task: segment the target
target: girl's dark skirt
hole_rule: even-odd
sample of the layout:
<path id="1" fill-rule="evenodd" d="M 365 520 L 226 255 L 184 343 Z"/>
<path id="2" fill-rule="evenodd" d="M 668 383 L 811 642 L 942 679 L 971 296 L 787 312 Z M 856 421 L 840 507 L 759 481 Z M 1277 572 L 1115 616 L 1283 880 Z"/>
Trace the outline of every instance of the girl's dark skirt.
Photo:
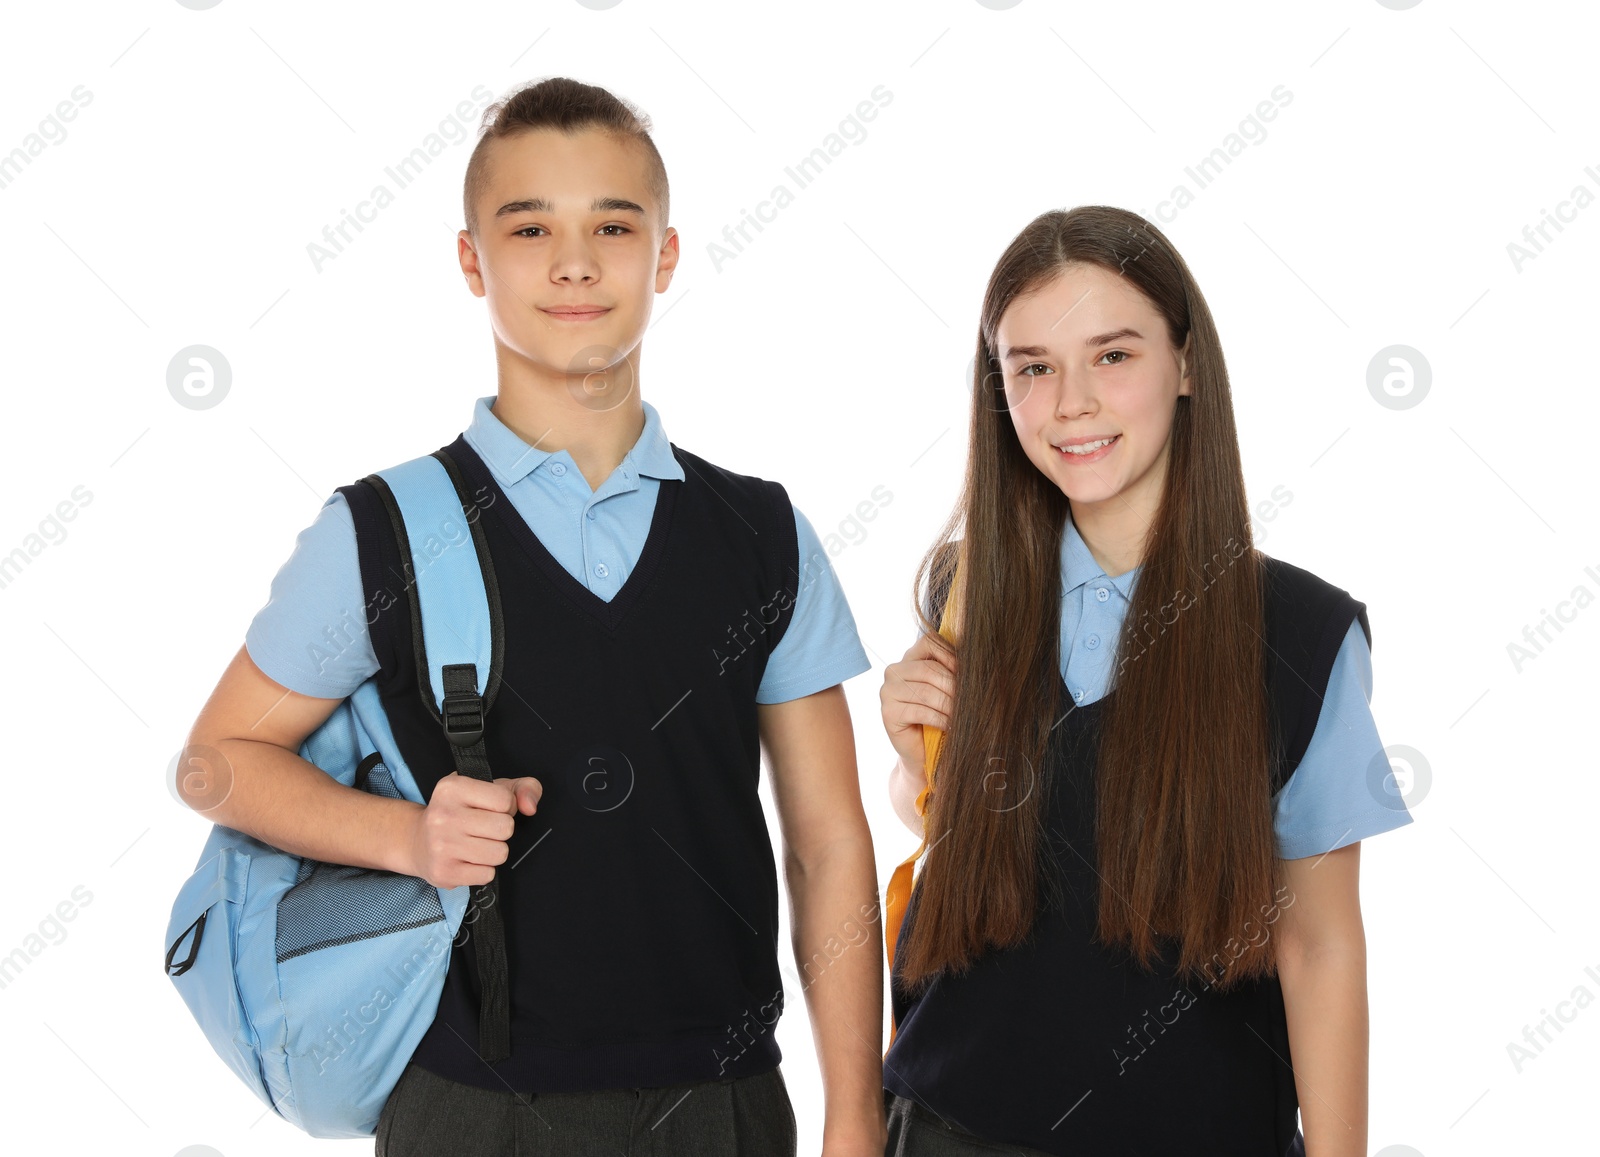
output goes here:
<path id="1" fill-rule="evenodd" d="M 979 1155 L 1008 1154 L 1017 1157 L 1051 1157 L 1041 1151 L 1026 1147 L 994 1143 L 980 1139 L 945 1121 L 919 1104 L 885 1089 L 884 1094 L 888 1123 L 888 1140 L 884 1157 L 975 1157 Z M 1285 1157 L 1305 1157 L 1303 1138 L 1298 1132 Z"/>
<path id="2" fill-rule="evenodd" d="M 1021 1146 L 1000 1144 L 983 1140 L 945 1121 L 916 1102 L 885 1089 L 884 1094 L 888 1128 L 888 1140 L 884 1157 L 976 1157 L 980 1155 L 1006 1154 L 1015 1157 L 1050 1157 L 1042 1151 Z"/>

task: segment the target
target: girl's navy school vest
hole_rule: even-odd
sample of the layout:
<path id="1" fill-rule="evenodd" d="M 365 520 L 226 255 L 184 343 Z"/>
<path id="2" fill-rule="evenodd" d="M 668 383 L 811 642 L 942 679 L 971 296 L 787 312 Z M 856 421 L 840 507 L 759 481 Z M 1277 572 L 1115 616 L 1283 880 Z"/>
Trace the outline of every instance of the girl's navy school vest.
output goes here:
<path id="1" fill-rule="evenodd" d="M 572 576 L 535 536 L 463 436 L 447 447 L 476 496 L 498 579 L 504 620 L 502 684 L 486 724 L 485 745 L 495 777 L 536 776 L 544 789 L 535 815 L 518 815 L 498 877 L 510 980 L 511 1055 L 491 1065 L 476 1055 L 479 982 L 468 922 L 455 942 L 436 1016 L 411 1060 L 437 1075 L 482 1088 L 531 1093 L 662 1085 L 766 1073 L 782 1059 L 773 1033 L 784 1001 L 777 956 L 779 916 L 775 862 L 758 793 L 760 757 L 756 693 L 772 650 L 788 628 L 797 591 L 798 545 L 792 507 L 781 484 L 722 469 L 674 445 L 685 479 L 662 479 L 643 552 L 621 589 L 607 602 Z M 405 571 L 377 495 L 360 485 L 349 489 L 368 607 L 389 607 L 368 624 L 381 671 L 376 677 L 394 733 L 426 799 L 455 766 L 451 748 L 420 698 L 404 595 Z"/>
<path id="2" fill-rule="evenodd" d="M 890 989 L 898 1032 L 884 1062 L 884 1086 L 984 1140 L 1020 1145 L 1061 1156 L 1169 1154 L 1268 1157 L 1303 1153 L 1282 991 L 1276 976 L 1223 992 L 1176 979 L 1170 947 L 1152 974 L 1092 939 L 1097 915 L 1094 771 L 1102 704 L 1112 695 L 1077 708 L 1059 679 L 1045 708 L 1062 721 L 1051 734 L 1044 760 L 1049 872 L 1041 883 L 1040 908 L 1031 939 L 1015 948 L 985 953 L 964 975 L 942 974 L 914 996 L 898 980 L 920 892 L 920 874 L 907 905 Z M 1274 792 L 1288 780 L 1308 747 L 1335 657 L 1354 617 L 1371 638 L 1364 603 L 1301 568 L 1266 557 L 1266 679 L 1275 751 Z"/>

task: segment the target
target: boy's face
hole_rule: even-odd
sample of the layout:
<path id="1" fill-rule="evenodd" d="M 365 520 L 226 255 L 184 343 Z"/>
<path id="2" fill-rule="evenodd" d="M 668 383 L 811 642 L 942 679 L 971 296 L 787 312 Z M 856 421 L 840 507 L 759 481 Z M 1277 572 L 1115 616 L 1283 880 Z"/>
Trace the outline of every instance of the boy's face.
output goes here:
<path id="1" fill-rule="evenodd" d="M 479 234 L 475 241 L 465 229 L 458 236 L 458 257 L 472 293 L 486 298 L 501 357 L 523 358 L 538 376 L 563 377 L 580 403 L 599 410 L 622 404 L 633 384 L 621 363 L 636 351 L 648 323 L 654 294 L 666 291 L 679 256 L 677 233 L 660 221 L 660 208 L 649 191 L 647 162 L 642 148 L 598 129 L 568 133 L 542 128 L 491 143 L 487 186 L 478 203 Z"/>

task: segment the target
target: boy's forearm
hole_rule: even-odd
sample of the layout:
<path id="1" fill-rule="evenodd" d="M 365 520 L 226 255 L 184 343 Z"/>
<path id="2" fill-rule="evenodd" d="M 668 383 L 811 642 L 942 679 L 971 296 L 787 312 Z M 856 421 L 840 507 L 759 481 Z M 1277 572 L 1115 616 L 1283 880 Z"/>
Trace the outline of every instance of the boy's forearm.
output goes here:
<path id="1" fill-rule="evenodd" d="M 325 862 L 407 873 L 408 836 L 421 805 L 402 799 L 392 799 L 348 787 L 298 755 L 274 744 L 249 740 L 223 739 L 208 744 L 222 756 L 222 765 L 205 768 L 212 783 L 207 795 L 222 795 L 221 801 L 198 814 L 288 852 Z M 205 800 L 194 800 L 191 807 L 206 807 Z"/>
<path id="2" fill-rule="evenodd" d="M 1367 1151 L 1368 1085 L 1368 1014 L 1364 945 L 1345 951 L 1280 961 L 1280 981 L 1284 992 L 1293 1066 L 1308 1157 L 1364 1157 Z"/>
<path id="3" fill-rule="evenodd" d="M 825 1096 L 824 1153 L 881 1153 L 887 1137 L 882 1096 L 883 960 L 881 950 L 881 918 L 870 835 L 864 827 L 859 840 L 835 843 L 823 857 L 811 864 L 789 863 L 787 874 L 794 924 L 793 943 L 816 1043 Z"/>

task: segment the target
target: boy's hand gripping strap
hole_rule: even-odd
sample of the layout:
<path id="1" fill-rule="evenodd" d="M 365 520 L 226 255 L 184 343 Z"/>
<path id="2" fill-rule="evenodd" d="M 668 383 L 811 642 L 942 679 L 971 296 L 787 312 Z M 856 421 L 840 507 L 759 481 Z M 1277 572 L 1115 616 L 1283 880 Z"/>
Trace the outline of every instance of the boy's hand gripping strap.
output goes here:
<path id="1" fill-rule="evenodd" d="M 924 822 L 924 833 L 917 849 L 893 871 L 885 895 L 885 941 L 888 966 L 892 974 L 898 937 L 913 886 L 914 866 L 927 848 L 926 817 L 929 799 L 933 791 L 933 772 L 944 731 L 931 725 L 923 724 L 925 785 L 915 799 L 915 809 Z M 939 635 L 954 643 L 954 609 L 961 587 L 961 562 L 959 553 L 940 622 Z M 891 1018 L 890 1042 L 892 1046 L 896 1027 Z"/>

